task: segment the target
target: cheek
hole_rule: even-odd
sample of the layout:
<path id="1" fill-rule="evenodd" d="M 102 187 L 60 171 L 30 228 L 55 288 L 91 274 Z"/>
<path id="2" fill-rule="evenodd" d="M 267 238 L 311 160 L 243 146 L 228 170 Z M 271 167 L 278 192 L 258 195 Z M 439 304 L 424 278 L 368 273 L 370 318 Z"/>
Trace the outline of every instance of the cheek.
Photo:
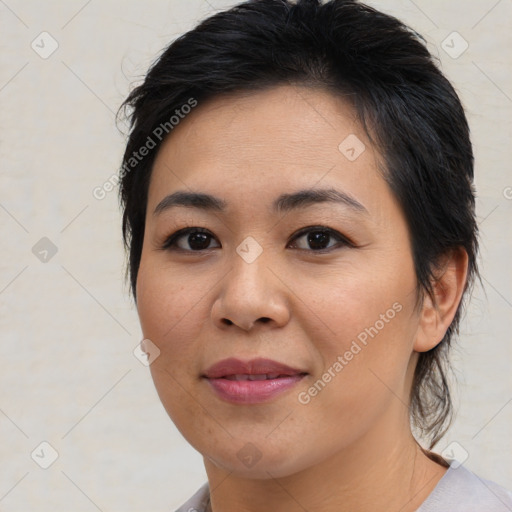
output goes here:
<path id="1" fill-rule="evenodd" d="M 171 269 L 164 268 L 157 262 L 146 263 L 142 260 L 137 279 L 137 309 L 144 335 L 166 344 L 168 339 L 173 339 L 191 319 L 194 314 L 194 309 L 204 292 L 203 287 L 194 284 L 186 276 L 182 276 Z"/>
<path id="2" fill-rule="evenodd" d="M 144 338 L 150 339 L 160 350 L 159 356 L 150 364 L 150 371 L 156 390 L 165 409 L 179 430 L 185 432 L 194 424 L 198 424 L 204 421 L 194 401 L 190 401 L 190 390 L 199 374 L 197 341 L 201 327 L 204 323 L 203 319 L 198 318 L 199 306 L 198 302 L 205 291 L 182 283 L 177 275 L 168 270 L 160 268 L 155 263 L 147 264 L 142 260 L 137 281 L 137 309 Z"/>
<path id="3" fill-rule="evenodd" d="M 149 265 L 141 264 L 137 284 L 137 309 L 144 338 L 148 339 L 157 346 L 160 351 L 158 358 L 150 366 L 157 386 L 167 380 L 177 379 L 184 384 L 190 379 L 198 364 L 198 340 L 202 338 L 200 334 L 206 319 L 202 317 L 208 313 L 201 306 L 201 299 L 205 293 L 205 287 L 188 283 L 178 275 L 169 270 L 162 269 L 154 264 Z"/>
<path id="4" fill-rule="evenodd" d="M 303 284 L 307 293 L 304 301 L 323 322 L 329 335 L 323 338 L 323 349 L 348 350 L 352 340 L 358 339 L 363 343 L 376 337 L 380 338 L 389 336 L 399 341 L 404 338 L 399 333 L 399 325 L 403 324 L 404 318 L 408 318 L 413 307 L 414 296 L 411 292 L 415 285 L 414 268 L 405 262 L 401 263 L 392 259 L 367 257 L 363 258 L 351 265 L 340 268 L 323 277 L 316 274 Z M 391 336 L 393 330 L 395 335 Z"/>
<path id="5" fill-rule="evenodd" d="M 320 400 L 331 405 L 333 411 L 343 414 L 339 407 L 343 404 L 344 411 L 353 411 L 360 415 L 371 414 L 371 408 L 380 409 L 380 403 L 396 394 L 401 394 L 406 386 L 405 380 L 418 321 L 414 311 L 415 294 L 411 292 L 415 285 L 414 268 L 410 262 L 402 262 L 401 271 L 396 270 L 398 265 L 391 257 L 385 265 L 368 265 L 366 269 L 355 268 L 332 280 L 327 295 L 325 285 L 309 287 L 311 300 L 321 306 L 317 310 L 328 328 L 322 336 L 309 333 L 321 355 L 322 368 L 318 368 L 316 378 L 321 377 L 316 387 L 323 396 Z M 317 393 L 316 389 L 310 389 L 309 395 Z"/>
<path id="6" fill-rule="evenodd" d="M 391 411 L 406 415 L 407 409 L 403 404 L 407 403 L 406 393 L 407 385 L 406 374 L 411 351 L 408 339 L 411 330 L 408 316 L 409 312 L 397 306 L 396 309 L 388 308 L 377 309 L 378 315 L 364 313 L 370 320 L 364 325 L 363 318 L 345 331 L 341 316 L 336 337 L 324 338 L 324 344 L 322 358 L 324 366 L 299 391 L 298 400 L 300 404 L 297 413 L 304 418 L 313 419 L 314 425 L 322 425 L 323 436 L 339 440 L 340 445 L 348 446 L 367 432 Z M 328 452 L 332 442 L 314 433 L 318 444 L 318 450 Z M 388 323 L 380 319 L 380 313 L 387 314 Z"/>

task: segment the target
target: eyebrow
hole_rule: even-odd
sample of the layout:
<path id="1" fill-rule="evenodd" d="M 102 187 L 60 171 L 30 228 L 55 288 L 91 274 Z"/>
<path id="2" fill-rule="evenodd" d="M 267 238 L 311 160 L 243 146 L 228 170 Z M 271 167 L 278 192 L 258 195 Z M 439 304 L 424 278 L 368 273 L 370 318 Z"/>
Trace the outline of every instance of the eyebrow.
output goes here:
<path id="1" fill-rule="evenodd" d="M 276 213 L 282 213 L 307 207 L 320 203 L 334 203 L 341 204 L 357 212 L 368 214 L 368 210 L 358 201 L 350 195 L 344 192 L 331 188 L 329 189 L 306 189 L 295 192 L 280 195 L 274 202 L 272 206 L 272 211 Z M 196 192 L 178 191 L 167 196 L 159 202 L 152 215 L 158 215 L 172 208 L 177 207 L 197 208 L 206 211 L 212 211 L 223 212 L 227 207 L 226 201 L 209 194 Z"/>

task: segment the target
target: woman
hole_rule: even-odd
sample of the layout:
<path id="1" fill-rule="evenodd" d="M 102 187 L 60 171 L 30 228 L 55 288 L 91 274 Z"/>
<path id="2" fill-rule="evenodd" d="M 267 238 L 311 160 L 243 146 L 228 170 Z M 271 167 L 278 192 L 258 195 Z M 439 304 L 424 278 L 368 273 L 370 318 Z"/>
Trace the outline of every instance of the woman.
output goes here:
<path id="1" fill-rule="evenodd" d="M 511 493 L 430 451 L 449 426 L 452 411 L 445 369 L 449 346 L 459 323 L 463 302 L 478 274 L 472 150 L 467 122 L 457 95 L 415 33 L 396 20 L 355 1 L 333 0 L 321 5 L 318 1 L 256 0 L 214 15 L 170 45 L 125 102 L 132 110 L 132 126 L 122 165 L 123 232 L 129 253 L 129 272 L 155 385 L 165 409 L 184 437 L 203 455 L 208 481 L 179 511 L 300 511 L 512 511 Z"/>

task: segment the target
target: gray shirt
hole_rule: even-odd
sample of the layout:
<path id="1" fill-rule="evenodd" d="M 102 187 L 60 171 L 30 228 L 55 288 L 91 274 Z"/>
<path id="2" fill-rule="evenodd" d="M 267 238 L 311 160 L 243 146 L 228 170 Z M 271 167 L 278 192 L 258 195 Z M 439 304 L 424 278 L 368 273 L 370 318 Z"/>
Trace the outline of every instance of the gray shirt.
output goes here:
<path id="1" fill-rule="evenodd" d="M 416 512 L 512 512 L 512 493 L 495 483 L 481 478 L 462 466 L 458 462 L 454 461 L 433 490 Z M 175 512 L 206 512 L 209 498 L 209 486 L 206 482 L 190 499 Z"/>

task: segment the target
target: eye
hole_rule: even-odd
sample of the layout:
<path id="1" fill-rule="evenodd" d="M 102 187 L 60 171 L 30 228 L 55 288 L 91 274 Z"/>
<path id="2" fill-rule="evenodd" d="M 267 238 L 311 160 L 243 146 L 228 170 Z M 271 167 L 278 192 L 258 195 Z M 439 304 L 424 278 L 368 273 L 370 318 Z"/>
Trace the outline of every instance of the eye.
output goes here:
<path id="1" fill-rule="evenodd" d="M 167 238 L 162 247 L 162 249 L 175 249 L 191 252 L 197 252 L 210 249 L 209 244 L 213 238 L 213 236 L 207 229 L 196 227 L 191 228 L 186 228 L 179 230 Z"/>
<path id="2" fill-rule="evenodd" d="M 341 246 L 354 246 L 349 240 L 338 232 L 330 228 L 323 226 L 310 226 L 300 230 L 292 239 L 293 244 L 291 248 L 297 248 L 301 250 L 311 250 L 314 252 L 327 252 L 332 249 Z M 210 244 L 214 237 L 208 230 L 198 227 L 190 227 L 181 229 L 169 236 L 165 241 L 162 247 L 165 250 L 179 250 L 187 252 L 199 252 L 214 248 Z M 304 242 L 297 247 L 296 240 L 304 239 L 306 246 L 308 243 L 310 247 L 304 247 Z M 328 243 L 334 239 L 338 242 L 333 245 Z"/>
<path id="3" fill-rule="evenodd" d="M 328 252 L 330 249 L 344 245 L 353 247 L 354 245 L 345 237 L 338 232 L 324 226 L 309 226 L 311 227 L 304 228 L 297 233 L 292 240 L 293 241 L 304 239 L 306 245 L 309 244 L 310 248 L 315 252 Z M 329 241 L 333 238 L 337 239 L 337 243 L 329 246 Z M 308 250 L 308 247 L 297 247 L 302 250 Z"/>

